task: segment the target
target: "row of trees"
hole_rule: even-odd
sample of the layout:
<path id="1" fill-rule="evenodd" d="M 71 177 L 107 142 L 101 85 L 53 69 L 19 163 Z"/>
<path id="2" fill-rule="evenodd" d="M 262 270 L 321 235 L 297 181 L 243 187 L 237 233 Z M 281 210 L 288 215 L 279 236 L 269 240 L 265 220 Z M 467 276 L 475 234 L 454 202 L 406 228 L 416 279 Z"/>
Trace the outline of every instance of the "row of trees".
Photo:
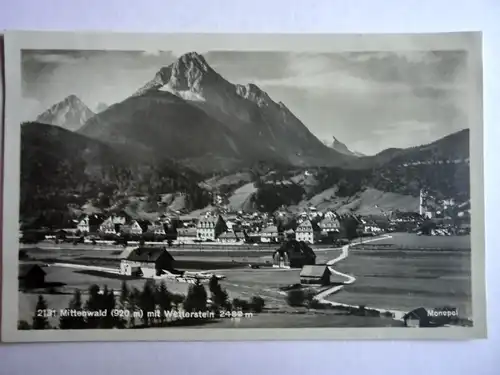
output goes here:
<path id="1" fill-rule="evenodd" d="M 68 310 L 77 312 L 90 311 L 106 311 L 102 316 L 78 316 L 78 314 L 70 314 L 63 316 L 57 312 L 52 313 L 43 295 L 39 295 L 31 325 L 28 321 L 19 321 L 18 329 L 80 329 L 152 327 L 159 327 L 167 325 L 165 311 L 178 311 L 182 309 L 187 312 L 214 312 L 216 317 L 218 312 L 225 310 L 261 313 L 266 305 L 261 297 L 255 296 L 249 301 L 238 299 L 229 300 L 228 294 L 222 287 L 216 277 L 209 279 L 208 292 L 203 284 L 198 281 L 190 287 L 186 296 L 170 292 L 163 280 L 159 285 L 152 280 L 145 281 L 142 291 L 134 287 L 130 288 L 124 280 L 117 299 L 113 290 L 106 287 L 102 289 L 96 285 L 89 286 L 87 301 L 83 301 L 81 292 L 76 290 L 68 306 Z M 49 318 L 59 314 L 59 327 L 51 326 Z M 148 312 L 160 312 L 157 314 L 148 314 Z M 185 319 L 187 324 L 191 323 L 189 319 Z M 141 310 L 143 314 L 135 314 Z M 207 302 L 209 295 L 211 302 Z M 196 320 L 201 323 L 200 319 Z"/>

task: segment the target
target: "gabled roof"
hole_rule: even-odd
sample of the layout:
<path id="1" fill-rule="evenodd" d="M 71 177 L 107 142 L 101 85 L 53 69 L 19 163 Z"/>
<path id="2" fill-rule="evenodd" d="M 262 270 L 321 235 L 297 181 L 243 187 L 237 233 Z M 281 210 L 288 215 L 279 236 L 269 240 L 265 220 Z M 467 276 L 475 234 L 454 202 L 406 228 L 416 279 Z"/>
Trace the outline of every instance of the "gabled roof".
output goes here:
<path id="1" fill-rule="evenodd" d="M 318 223 L 310 221 L 309 219 L 304 221 L 297 226 L 297 229 L 303 227 L 303 228 L 307 228 L 311 227 L 313 231 L 318 231 L 319 229 Z"/>
<path id="2" fill-rule="evenodd" d="M 19 271 L 18 276 L 19 278 L 23 278 L 25 277 L 31 272 L 35 270 L 36 272 L 40 272 L 41 271 L 45 276 L 46 272 L 37 264 L 19 264 Z"/>
<path id="3" fill-rule="evenodd" d="M 178 228 L 177 231 L 177 235 L 180 236 L 197 236 L 197 232 L 196 228 Z"/>
<path id="4" fill-rule="evenodd" d="M 277 226 L 273 225 L 271 226 L 269 226 L 262 229 L 261 233 L 277 233 L 278 231 L 278 230 Z"/>
<path id="5" fill-rule="evenodd" d="M 411 311 L 404 315 L 404 319 L 412 318 L 415 319 L 426 319 L 428 318 L 428 314 L 426 309 L 424 307 L 420 307 Z"/>
<path id="6" fill-rule="evenodd" d="M 203 217 L 199 219 L 199 223 L 213 223 L 215 224 L 220 220 L 218 219 L 223 220 L 221 216 L 219 215 L 215 216 L 205 217 Z"/>
<path id="7" fill-rule="evenodd" d="M 237 239 L 239 238 L 237 234 L 233 232 L 224 232 L 218 237 L 224 239 L 224 238 L 229 239 Z"/>
<path id="8" fill-rule="evenodd" d="M 320 223 L 320 225 L 329 224 L 329 223 L 336 224 L 340 224 L 340 221 L 335 217 L 326 217 L 328 218 L 324 218 Z"/>
<path id="9" fill-rule="evenodd" d="M 300 277 L 323 277 L 326 273 L 330 274 L 330 271 L 327 265 L 304 265 L 300 273 Z"/>
<path id="10" fill-rule="evenodd" d="M 143 262 L 156 262 L 165 252 L 172 260 L 173 258 L 171 255 L 166 249 L 165 247 L 140 247 L 131 251 L 126 259 L 130 261 Z"/>

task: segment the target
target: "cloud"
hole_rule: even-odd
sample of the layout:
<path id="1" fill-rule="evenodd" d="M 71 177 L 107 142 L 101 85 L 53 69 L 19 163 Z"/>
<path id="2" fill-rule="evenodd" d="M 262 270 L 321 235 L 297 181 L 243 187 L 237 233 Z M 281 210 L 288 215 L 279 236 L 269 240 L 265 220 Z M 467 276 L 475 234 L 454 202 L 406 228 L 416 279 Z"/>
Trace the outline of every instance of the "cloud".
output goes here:
<path id="1" fill-rule="evenodd" d="M 427 122 L 415 120 L 404 120 L 398 122 L 392 123 L 378 129 L 372 130 L 372 134 L 383 136 L 392 135 L 396 133 L 405 135 L 405 138 L 410 133 L 423 133 L 427 134 L 432 133 L 436 126 L 436 124 L 432 122 Z"/>
<path id="2" fill-rule="evenodd" d="M 37 51 L 23 51 L 23 61 L 31 61 L 46 64 L 73 64 L 78 63 L 82 61 L 82 57 L 76 54 L 67 52 L 49 53 Z"/>
<path id="3" fill-rule="evenodd" d="M 159 50 L 145 50 L 140 53 L 144 56 L 160 56 L 165 53 L 165 51 Z"/>

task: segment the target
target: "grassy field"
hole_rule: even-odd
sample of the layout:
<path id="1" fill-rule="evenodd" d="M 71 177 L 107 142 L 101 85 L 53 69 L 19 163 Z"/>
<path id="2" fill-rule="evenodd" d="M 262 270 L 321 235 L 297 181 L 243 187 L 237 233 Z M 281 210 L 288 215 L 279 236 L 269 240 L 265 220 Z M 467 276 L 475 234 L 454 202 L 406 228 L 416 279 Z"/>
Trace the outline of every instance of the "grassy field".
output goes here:
<path id="1" fill-rule="evenodd" d="M 364 305 L 372 307 L 387 308 L 405 311 L 420 307 L 431 308 L 441 307 L 446 305 L 458 308 L 460 316 L 467 318 L 472 315 L 471 284 L 471 260 L 470 251 L 467 251 L 468 237 L 430 237 L 405 234 L 395 234 L 392 239 L 378 241 L 373 243 L 373 248 L 369 250 L 361 250 L 355 247 L 346 259 L 337 264 L 336 268 L 340 271 L 355 276 L 356 280 L 354 284 L 347 286 L 340 292 L 329 297 L 333 301 L 349 304 Z M 385 249 L 385 245 L 394 245 L 396 249 L 389 250 Z M 447 249 L 452 247 L 457 250 L 438 250 L 442 248 Z M 375 245 L 379 245 L 383 250 L 377 250 Z M 405 247 L 405 250 L 397 250 L 397 247 Z M 415 246 L 419 251 L 408 249 Z"/>
<path id="2" fill-rule="evenodd" d="M 299 328 L 342 327 L 404 327 L 403 323 L 395 320 L 385 318 L 349 316 L 334 313 L 316 314 L 308 313 L 298 314 L 268 313 L 264 313 L 248 318 L 241 318 L 240 320 L 224 319 L 209 326 L 212 328 Z"/>
<path id="3" fill-rule="evenodd" d="M 390 248 L 399 249 L 403 248 L 414 249 L 446 249 L 467 250 L 471 250 L 471 241 L 470 236 L 421 236 L 411 233 L 390 233 L 390 238 L 386 238 L 378 240 L 365 245 L 362 244 L 355 247 L 354 249 L 360 249 L 366 246 L 372 248 Z"/>

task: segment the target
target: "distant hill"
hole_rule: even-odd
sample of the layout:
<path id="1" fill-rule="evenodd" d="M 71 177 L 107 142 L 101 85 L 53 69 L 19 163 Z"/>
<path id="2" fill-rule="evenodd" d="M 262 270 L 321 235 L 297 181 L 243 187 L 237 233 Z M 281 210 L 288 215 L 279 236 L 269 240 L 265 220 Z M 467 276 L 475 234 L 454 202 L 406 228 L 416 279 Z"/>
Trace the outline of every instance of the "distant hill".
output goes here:
<path id="1" fill-rule="evenodd" d="M 181 191 L 186 193 L 190 201 L 188 205 L 192 209 L 206 206 L 209 201 L 209 194 L 198 187 L 197 182 L 200 178 L 197 174 L 166 159 L 159 160 L 117 149 L 99 141 L 66 130 L 56 126 L 38 123 L 24 123 L 21 128 L 21 217 L 26 219 L 44 215 L 54 215 L 59 218 L 67 213 L 70 207 L 81 207 L 90 202 L 100 209 L 109 207 L 117 201 L 131 195 L 142 195 L 155 201 L 157 194 Z"/>
<path id="2" fill-rule="evenodd" d="M 55 104 L 37 117 L 35 122 L 59 126 L 68 130 L 74 131 L 78 129 L 88 120 L 95 115 L 76 95 L 70 95 L 60 102 Z"/>
<path id="3" fill-rule="evenodd" d="M 428 144 L 404 149 L 396 148 L 387 149 L 373 156 L 367 156 L 351 160 L 343 165 L 343 167 L 360 169 L 380 167 L 388 163 L 394 165 L 399 164 L 425 162 L 425 163 L 445 161 L 464 161 L 469 159 L 469 129 L 465 129 L 456 132 Z"/>
<path id="4" fill-rule="evenodd" d="M 427 145 L 405 149 L 389 149 L 373 157 L 360 158 L 361 164 L 350 168 L 326 167 L 300 168 L 295 167 L 260 172 L 260 183 L 256 192 L 245 188 L 239 190 L 240 184 L 226 194 L 234 202 L 252 202 L 253 206 L 265 211 L 272 211 L 282 205 L 303 209 L 310 205 L 323 209 L 350 210 L 363 214 L 394 210 L 399 207 L 400 210 L 416 210 L 420 188 L 428 189 L 437 200 L 452 197 L 461 202 L 467 202 L 470 198 L 470 170 L 468 158 L 468 129 L 450 135 Z"/>

